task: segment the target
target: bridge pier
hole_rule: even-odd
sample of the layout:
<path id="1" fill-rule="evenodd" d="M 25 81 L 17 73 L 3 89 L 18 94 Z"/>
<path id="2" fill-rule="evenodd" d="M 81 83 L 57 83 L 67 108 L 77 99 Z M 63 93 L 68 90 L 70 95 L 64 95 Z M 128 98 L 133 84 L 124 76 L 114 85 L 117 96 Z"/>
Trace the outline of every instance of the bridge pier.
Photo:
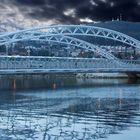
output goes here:
<path id="1" fill-rule="evenodd" d="M 140 73 L 127 73 L 129 79 L 139 79 L 140 77 Z"/>

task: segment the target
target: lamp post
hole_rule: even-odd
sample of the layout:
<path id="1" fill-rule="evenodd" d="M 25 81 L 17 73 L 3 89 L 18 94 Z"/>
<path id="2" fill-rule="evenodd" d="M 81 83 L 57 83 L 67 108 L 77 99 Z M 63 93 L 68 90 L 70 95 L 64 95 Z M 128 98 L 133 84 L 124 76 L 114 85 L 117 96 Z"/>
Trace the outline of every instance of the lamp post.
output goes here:
<path id="1" fill-rule="evenodd" d="M 6 54 L 8 57 L 8 53 L 9 47 L 10 46 L 6 45 Z"/>
<path id="2" fill-rule="evenodd" d="M 28 56 L 30 56 L 30 51 L 31 53 L 30 49 L 27 50 Z"/>

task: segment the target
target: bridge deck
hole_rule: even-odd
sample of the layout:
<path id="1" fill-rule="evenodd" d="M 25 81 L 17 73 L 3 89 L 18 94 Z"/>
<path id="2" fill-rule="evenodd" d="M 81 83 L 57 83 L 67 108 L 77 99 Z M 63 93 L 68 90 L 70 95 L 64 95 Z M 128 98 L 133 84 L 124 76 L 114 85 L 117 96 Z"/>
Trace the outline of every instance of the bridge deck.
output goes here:
<path id="1" fill-rule="evenodd" d="M 66 70 L 59 69 L 61 70 L 57 69 L 21 69 L 19 70 L 0 70 L 0 75 L 7 75 L 22 74 L 63 74 L 67 73 L 65 74 L 70 73 L 74 74 L 79 73 L 130 73 L 134 74 L 132 73 L 136 74 L 134 73 L 139 74 L 140 72 L 140 70 L 131 71 L 123 70 L 108 70 L 102 69 L 98 70 L 90 69 L 92 70 L 83 69 L 77 70 L 79 69 L 68 70 L 64 69 Z"/>
<path id="2" fill-rule="evenodd" d="M 117 72 L 126 73 L 139 73 L 140 71 L 140 61 L 137 60 L 133 61 L 118 61 L 110 59 L 111 60 L 105 59 L 99 59 L 85 58 L 81 58 L 53 57 L 35 57 L 15 56 L 1 56 L 0 59 L 0 74 L 26 74 L 51 73 L 93 73 L 91 72 L 98 73 L 102 73 L 106 72 L 111 73 Z"/>

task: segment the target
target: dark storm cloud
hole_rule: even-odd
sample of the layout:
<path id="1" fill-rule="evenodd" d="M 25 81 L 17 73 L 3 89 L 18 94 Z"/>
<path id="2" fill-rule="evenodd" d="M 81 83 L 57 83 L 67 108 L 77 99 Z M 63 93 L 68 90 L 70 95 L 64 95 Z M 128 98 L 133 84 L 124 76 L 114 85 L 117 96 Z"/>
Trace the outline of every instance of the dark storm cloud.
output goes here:
<path id="1" fill-rule="evenodd" d="M 17 6 L 22 13 L 26 16 L 37 19 L 41 20 L 50 19 L 54 19 L 63 23 L 77 23 L 81 20 L 79 19 L 84 19 L 86 18 L 91 19 L 94 21 L 103 21 L 110 20 L 114 17 L 115 18 L 121 14 L 122 14 L 124 20 L 136 21 L 140 21 L 140 0 L 13 0 L 13 4 Z"/>

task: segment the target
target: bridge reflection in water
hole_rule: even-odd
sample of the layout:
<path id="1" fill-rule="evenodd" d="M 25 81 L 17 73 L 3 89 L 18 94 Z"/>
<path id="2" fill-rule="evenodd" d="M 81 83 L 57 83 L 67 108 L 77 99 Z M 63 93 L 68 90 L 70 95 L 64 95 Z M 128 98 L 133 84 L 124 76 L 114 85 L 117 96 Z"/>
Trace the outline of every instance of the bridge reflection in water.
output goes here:
<path id="1" fill-rule="evenodd" d="M 114 84 L 117 82 L 115 80 L 109 81 L 104 84 L 104 80 L 100 78 L 101 84 L 95 85 L 94 81 L 80 81 L 75 79 L 75 84 L 79 85 L 79 88 L 70 87 L 70 82 L 71 80 L 67 78 L 65 81 L 63 86 L 61 85 L 62 88 L 57 87 L 57 82 L 56 85 L 56 89 L 32 90 L 34 89 L 29 90 L 5 91 L 1 91 L 0 98 L 0 131 L 1 139 L 27 139 L 54 140 L 52 139 L 63 140 L 83 140 L 87 139 L 89 140 L 105 138 L 111 139 L 115 135 L 116 140 L 120 134 L 122 139 L 127 136 L 123 134 L 130 134 L 135 128 L 138 132 L 140 129 L 140 88 L 139 83 L 133 84 L 128 84 L 125 80 L 119 81 L 122 84 Z M 132 135 L 133 139 L 138 140 L 139 138 L 139 133 Z M 86 87 L 83 86 L 85 82 Z M 87 82 L 90 84 L 88 86 Z"/>

